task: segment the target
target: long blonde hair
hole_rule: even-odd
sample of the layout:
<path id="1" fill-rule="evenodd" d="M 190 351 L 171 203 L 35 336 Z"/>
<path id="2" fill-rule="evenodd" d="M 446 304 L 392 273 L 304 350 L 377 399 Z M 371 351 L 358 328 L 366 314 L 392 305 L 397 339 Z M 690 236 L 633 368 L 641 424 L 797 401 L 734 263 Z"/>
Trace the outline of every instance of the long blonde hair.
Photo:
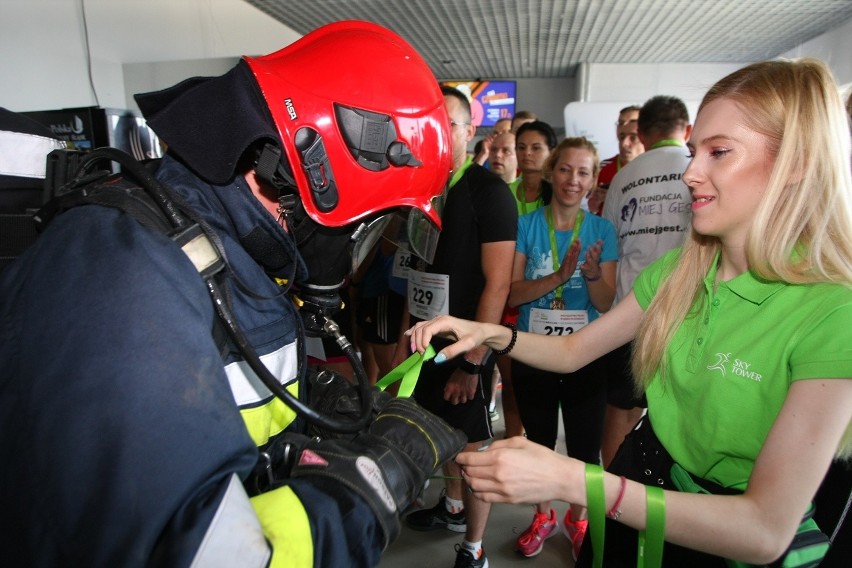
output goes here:
<path id="1" fill-rule="evenodd" d="M 843 105 L 834 79 L 824 63 L 813 58 L 794 61 L 780 60 L 757 63 L 738 70 L 719 81 L 705 95 L 698 112 L 712 101 L 723 98 L 733 101 L 743 110 L 747 127 L 768 137 L 774 163 L 766 192 L 754 215 L 747 240 L 746 253 L 750 270 L 761 279 L 795 284 L 829 282 L 852 285 L 852 177 L 849 172 L 850 136 Z M 685 241 L 678 264 L 660 287 L 649 307 L 637 333 L 632 364 L 638 388 L 645 388 L 659 369 L 661 380 L 666 378 L 665 351 L 680 325 L 705 294 L 703 282 L 721 246 L 717 238 L 700 235 L 693 229 Z M 852 428 L 851 424 L 842 439 L 841 455 L 852 458 Z"/>

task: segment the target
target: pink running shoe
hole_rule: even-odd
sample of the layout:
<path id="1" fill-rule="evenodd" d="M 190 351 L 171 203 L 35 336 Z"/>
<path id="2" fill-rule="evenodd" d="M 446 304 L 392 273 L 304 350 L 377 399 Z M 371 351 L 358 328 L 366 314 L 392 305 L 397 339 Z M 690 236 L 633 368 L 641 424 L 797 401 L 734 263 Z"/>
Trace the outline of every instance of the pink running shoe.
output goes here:
<path id="1" fill-rule="evenodd" d="M 516 544 L 515 550 L 525 557 L 533 557 L 539 554 L 543 547 L 544 541 L 552 536 L 557 532 L 558 526 L 558 522 L 555 511 L 551 508 L 549 517 L 543 513 L 535 513 L 533 521 L 529 528 L 518 537 Z"/>
<path id="2" fill-rule="evenodd" d="M 576 562 L 588 527 L 588 520 L 573 521 L 571 515 L 571 509 L 569 508 L 563 520 L 563 532 L 570 541 L 572 546 L 572 556 Z"/>

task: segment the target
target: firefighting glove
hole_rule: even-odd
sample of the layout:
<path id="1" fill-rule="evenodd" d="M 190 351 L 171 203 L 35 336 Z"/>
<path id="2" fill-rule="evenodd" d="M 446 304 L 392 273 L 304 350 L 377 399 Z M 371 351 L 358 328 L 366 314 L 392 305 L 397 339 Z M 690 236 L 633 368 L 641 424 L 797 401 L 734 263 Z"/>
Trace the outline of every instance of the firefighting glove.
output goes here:
<path id="1" fill-rule="evenodd" d="M 310 439 L 305 442 L 290 472 L 292 478 L 318 476 L 335 479 L 364 498 L 375 514 L 383 530 L 385 548 L 397 537 L 400 531 L 400 515 L 414 500 L 428 477 L 463 448 L 466 442 L 466 436 L 410 399 L 393 399 L 388 402 L 367 431 L 351 439 Z"/>

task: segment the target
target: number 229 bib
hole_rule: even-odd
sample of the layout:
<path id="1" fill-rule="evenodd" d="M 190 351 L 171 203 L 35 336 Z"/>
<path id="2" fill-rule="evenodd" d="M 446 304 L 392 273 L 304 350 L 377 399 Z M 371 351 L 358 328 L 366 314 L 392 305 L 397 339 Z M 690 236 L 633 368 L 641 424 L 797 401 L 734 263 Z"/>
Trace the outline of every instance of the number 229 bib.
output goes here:
<path id="1" fill-rule="evenodd" d="M 449 295 L 449 275 L 428 273 L 411 269 L 408 275 L 408 289 L 409 311 L 411 315 L 423 320 L 431 319 L 440 315 L 445 315 L 449 313 L 448 307 Z"/>

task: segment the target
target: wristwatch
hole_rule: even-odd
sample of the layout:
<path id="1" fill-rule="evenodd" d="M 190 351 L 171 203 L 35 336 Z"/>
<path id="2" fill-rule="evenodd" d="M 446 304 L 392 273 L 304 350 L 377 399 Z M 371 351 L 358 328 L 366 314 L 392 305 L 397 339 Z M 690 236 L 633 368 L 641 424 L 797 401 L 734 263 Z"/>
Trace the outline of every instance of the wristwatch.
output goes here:
<path id="1" fill-rule="evenodd" d="M 469 374 L 480 374 L 482 370 L 482 364 L 475 364 L 463 358 L 459 364 L 458 368 Z"/>

